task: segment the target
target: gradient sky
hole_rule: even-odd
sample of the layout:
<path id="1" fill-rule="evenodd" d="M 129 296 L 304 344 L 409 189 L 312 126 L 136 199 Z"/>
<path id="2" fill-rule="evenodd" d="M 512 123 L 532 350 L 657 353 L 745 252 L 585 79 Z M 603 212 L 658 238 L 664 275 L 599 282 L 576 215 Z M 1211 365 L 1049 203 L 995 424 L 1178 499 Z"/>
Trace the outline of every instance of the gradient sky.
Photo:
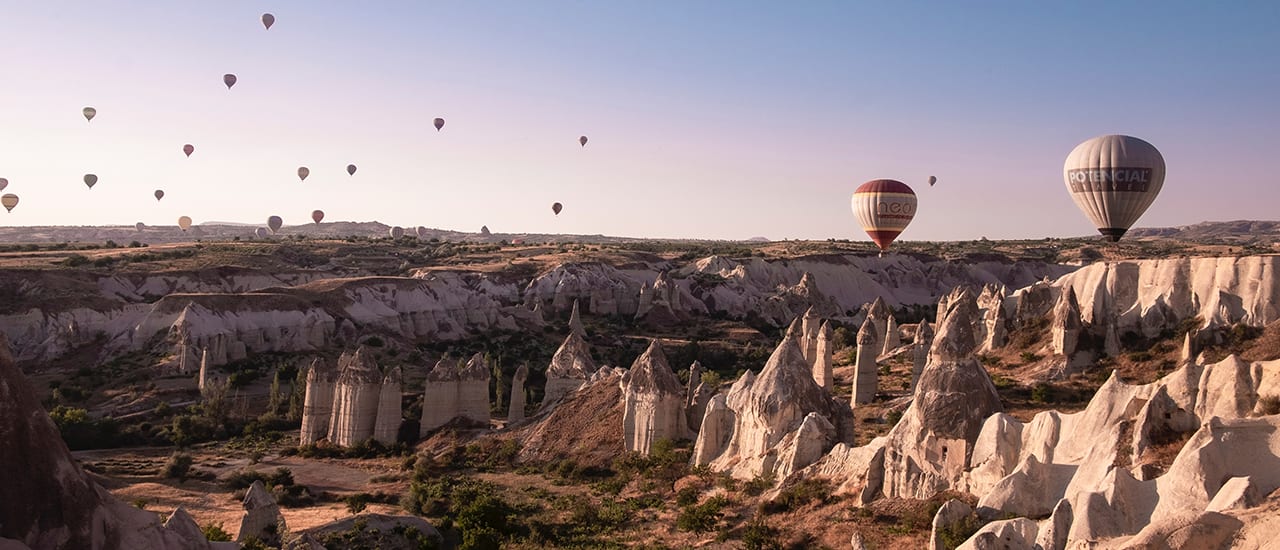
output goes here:
<path id="1" fill-rule="evenodd" d="M 1036 238 L 1094 233 L 1067 193 L 1061 175 L 1063 159 L 1078 142 L 1100 134 L 1126 132 L 1160 148 L 1169 168 L 1164 190 L 1138 226 L 1182 225 L 1206 220 L 1275 219 L 1280 197 L 1273 165 L 1280 141 L 1280 2 L 750 2 L 478 1 L 472 2 L 0 1 L 0 172 L 23 201 L 2 224 L 174 224 L 181 214 L 203 221 L 263 222 L 272 213 L 299 225 L 318 207 L 332 220 L 353 220 L 469 231 L 573 233 L 654 237 L 866 239 L 849 208 L 849 194 L 866 179 L 896 178 L 915 187 L 920 212 L 901 239 Z M 278 18 L 269 32 L 258 21 L 268 10 Z M 101 177 L 91 191 L 80 180 L 89 171 Z M 220 81 L 228 71 L 240 79 L 232 91 Z M 92 105 L 100 114 L 87 124 L 80 109 Z M 436 115 L 448 119 L 443 133 L 430 126 Z M 305 183 L 294 175 L 300 164 L 312 169 Z M 550 214 L 553 200 L 566 204 L 560 217 Z M 180 151 L 185 142 L 197 147 L 189 160 Z M 158 187 L 168 194 L 159 204 L 150 195 Z"/>

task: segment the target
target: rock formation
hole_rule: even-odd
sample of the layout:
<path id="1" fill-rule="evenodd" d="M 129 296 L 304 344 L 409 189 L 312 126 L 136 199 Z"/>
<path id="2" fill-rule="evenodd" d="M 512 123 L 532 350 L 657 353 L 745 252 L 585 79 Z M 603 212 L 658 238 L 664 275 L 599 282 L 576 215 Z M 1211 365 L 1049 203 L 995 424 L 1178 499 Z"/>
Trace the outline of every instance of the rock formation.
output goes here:
<path id="1" fill-rule="evenodd" d="M 841 405 L 814 381 L 811 370 L 800 349 L 797 337 L 788 334 L 775 350 L 757 378 L 748 371 L 725 393 L 715 396 L 708 405 L 696 443 L 693 460 L 696 465 L 707 465 L 741 479 L 773 475 L 779 480 L 817 460 L 835 444 L 851 442 L 853 433 L 852 414 L 848 407 Z"/>
<path id="2" fill-rule="evenodd" d="M 926 499 L 939 492 L 959 487 L 964 473 L 968 470 L 976 441 L 986 418 L 1003 408 L 989 376 L 974 357 L 977 346 L 972 332 L 978 312 L 975 300 L 969 294 L 948 306 L 949 311 L 934 340 L 927 365 L 918 382 L 912 402 L 896 425 L 889 431 L 884 458 L 883 495 L 890 497 Z"/>
<path id="3" fill-rule="evenodd" d="M 801 333 L 800 338 L 801 350 L 805 358 L 813 365 L 817 354 L 817 340 L 819 335 L 822 319 L 815 311 L 814 307 L 810 306 L 805 312 L 801 320 Z"/>
<path id="4" fill-rule="evenodd" d="M 1051 327 L 1051 347 L 1054 354 L 1071 357 L 1075 353 L 1082 326 L 1080 309 L 1074 290 L 1068 286 L 1062 293 L 1053 309 L 1053 319 Z"/>
<path id="5" fill-rule="evenodd" d="M 372 438 L 382 444 L 389 446 L 398 442 L 399 430 L 403 420 L 402 401 L 402 373 L 400 367 L 393 367 L 387 373 L 382 380 L 379 394 L 377 411 Z"/>
<path id="6" fill-rule="evenodd" d="M 579 302 L 576 298 L 573 303 L 571 315 L 570 314 L 569 327 L 570 331 L 577 334 L 582 337 L 585 337 L 586 332 L 580 318 L 579 307 Z"/>
<path id="7" fill-rule="evenodd" d="M 646 351 L 636 359 L 632 366 L 622 377 L 624 406 L 623 427 L 626 450 L 649 454 L 653 443 L 661 439 L 689 439 L 688 422 L 686 416 L 686 395 L 668 363 L 658 340 L 653 340 Z"/>
<path id="8" fill-rule="evenodd" d="M 244 542 L 251 538 L 256 538 L 264 541 L 277 537 L 285 532 L 284 525 L 284 519 L 275 500 L 266 489 L 261 480 L 255 480 L 248 490 L 243 502 L 244 512 L 236 539 L 237 542 Z"/>
<path id="9" fill-rule="evenodd" d="M 544 407 L 555 403 L 565 395 L 581 387 L 597 369 L 591 357 L 590 350 L 583 336 L 571 331 L 553 357 L 551 363 L 546 372 L 546 382 L 543 401 Z"/>
<path id="10" fill-rule="evenodd" d="M 478 353 L 465 363 L 448 357 L 442 358 L 428 373 L 425 385 L 423 410 L 420 425 L 420 436 L 424 437 L 430 432 L 458 418 L 465 419 L 472 423 L 488 426 L 490 419 L 489 383 L 490 369 L 483 355 Z"/>
<path id="11" fill-rule="evenodd" d="M 339 446 L 352 446 L 365 441 L 373 436 L 378 414 L 383 375 L 374 363 L 370 353 L 363 348 L 358 348 L 353 354 L 343 354 L 338 363 L 339 374 L 335 384 L 331 419 L 329 425 L 328 440 L 333 444 Z"/>
<path id="12" fill-rule="evenodd" d="M 456 416 L 466 418 L 473 422 L 486 426 L 490 423 L 490 404 L 489 383 L 492 370 L 484 355 L 477 352 L 463 367 L 458 376 L 458 408 Z"/>
<path id="13" fill-rule="evenodd" d="M 178 550 L 207 548 L 207 541 L 189 539 L 187 530 L 177 525 L 172 530 L 161 525 L 155 513 L 141 510 L 118 500 L 86 474 L 71 455 L 58 430 L 14 362 L 6 337 L 0 333 L 0 471 L 4 475 L 0 500 L 0 548 L 80 548 L 100 550 Z"/>
<path id="14" fill-rule="evenodd" d="M 524 420 L 525 416 L 526 398 L 525 384 L 528 376 L 528 369 L 527 364 L 521 363 L 514 374 L 512 383 L 507 421 L 507 425 L 511 426 Z"/>
<path id="15" fill-rule="evenodd" d="M 899 328 L 894 317 L 890 316 L 885 323 L 885 332 L 881 354 L 888 354 L 897 349 L 901 344 Z"/>
<path id="16" fill-rule="evenodd" d="M 930 351 L 934 337 L 934 331 L 926 319 L 922 319 L 917 328 L 915 338 L 912 349 L 912 374 L 911 387 L 913 391 L 924 368 L 927 364 Z"/>
<path id="17" fill-rule="evenodd" d="M 857 335 L 857 346 L 851 403 L 854 407 L 872 402 L 878 389 L 878 368 L 876 359 L 882 349 L 879 343 L 875 321 L 869 315 L 864 321 Z"/>
<path id="18" fill-rule="evenodd" d="M 832 340 L 833 331 L 829 322 L 823 322 L 818 332 L 815 349 L 815 355 L 811 361 L 814 380 L 819 386 L 829 391 L 834 390 L 833 361 L 834 342 Z"/>
<path id="19" fill-rule="evenodd" d="M 300 445 L 312 444 L 323 438 L 327 437 L 333 408 L 336 377 L 336 370 L 320 359 L 314 359 L 307 373 L 300 433 Z"/>

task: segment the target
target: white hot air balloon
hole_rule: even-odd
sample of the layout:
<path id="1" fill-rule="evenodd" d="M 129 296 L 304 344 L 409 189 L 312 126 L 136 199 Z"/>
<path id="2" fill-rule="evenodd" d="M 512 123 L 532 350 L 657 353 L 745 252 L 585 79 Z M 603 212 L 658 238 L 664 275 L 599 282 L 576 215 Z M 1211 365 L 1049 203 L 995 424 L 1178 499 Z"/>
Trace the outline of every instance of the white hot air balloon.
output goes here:
<path id="1" fill-rule="evenodd" d="M 882 252 L 887 251 L 892 243 L 913 219 L 917 208 L 917 197 L 912 189 L 900 181 L 888 179 L 877 179 L 865 183 L 856 189 L 851 200 L 851 207 L 864 230 L 872 239 Z"/>
<path id="2" fill-rule="evenodd" d="M 1163 157 L 1153 145 L 1138 138 L 1122 135 L 1105 135 L 1090 139 L 1076 146 L 1067 157 L 1063 170 L 1065 185 L 1075 203 L 1094 224 L 1100 233 L 1112 242 L 1118 241 L 1151 205 L 1162 188 L 1166 169 Z"/>
<path id="3" fill-rule="evenodd" d="M 186 231 L 190 229 L 192 225 L 192 219 L 188 216 L 181 216 L 178 220 L 178 225 L 181 230 Z"/>

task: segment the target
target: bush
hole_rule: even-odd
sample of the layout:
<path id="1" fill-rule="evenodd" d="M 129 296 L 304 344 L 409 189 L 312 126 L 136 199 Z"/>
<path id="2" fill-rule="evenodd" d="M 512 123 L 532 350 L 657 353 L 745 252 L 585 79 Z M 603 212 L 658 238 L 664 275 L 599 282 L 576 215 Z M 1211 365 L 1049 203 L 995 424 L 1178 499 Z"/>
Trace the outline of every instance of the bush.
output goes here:
<path id="1" fill-rule="evenodd" d="M 1053 394 L 1053 387 L 1046 383 L 1042 382 L 1037 384 L 1032 388 L 1030 397 L 1033 402 L 1040 403 L 1048 403 L 1052 402 Z"/>
<path id="2" fill-rule="evenodd" d="M 163 469 L 163 474 L 165 478 L 176 479 L 181 483 L 187 478 L 193 463 L 193 459 L 190 455 L 179 452 L 175 452 L 170 456 Z"/>
<path id="3" fill-rule="evenodd" d="M 678 507 L 683 507 L 692 505 L 697 503 L 701 492 L 698 487 L 690 485 L 692 486 L 687 486 L 678 491 L 676 495 L 676 503 Z"/>
<path id="4" fill-rule="evenodd" d="M 291 471 L 287 468 L 282 467 L 271 473 L 249 470 L 243 470 L 233 473 L 224 481 L 224 485 L 227 489 L 236 490 L 249 488 L 256 481 L 262 481 L 267 488 L 278 486 L 289 487 L 295 484 Z"/>
<path id="5" fill-rule="evenodd" d="M 728 504 L 728 500 L 722 496 L 715 496 L 701 504 L 682 508 L 677 518 L 676 527 L 681 530 L 702 533 L 716 530 L 723 514 L 722 509 Z"/>
<path id="6" fill-rule="evenodd" d="M 1259 408 L 1263 415 L 1271 415 L 1280 414 L 1280 396 L 1273 396 L 1262 397 L 1259 401 Z"/>
<path id="7" fill-rule="evenodd" d="M 343 500 L 347 506 L 347 510 L 352 514 L 358 514 L 365 510 L 370 499 L 370 495 L 367 493 L 351 494 Z"/>
<path id="8" fill-rule="evenodd" d="M 755 517 L 744 528 L 742 539 L 745 550 L 782 550 L 783 546 L 778 540 L 781 532 L 777 529 L 769 526 L 759 517 Z"/>
<path id="9" fill-rule="evenodd" d="M 777 513 L 795 510 L 812 502 L 824 503 L 832 491 L 829 483 L 823 480 L 813 479 L 806 479 L 782 491 L 776 498 L 763 504 L 761 510 L 766 513 Z"/>
<path id="10" fill-rule="evenodd" d="M 202 526 L 202 531 L 206 539 L 212 542 L 229 542 L 232 540 L 229 534 L 222 527 L 222 525 L 210 522 Z"/>

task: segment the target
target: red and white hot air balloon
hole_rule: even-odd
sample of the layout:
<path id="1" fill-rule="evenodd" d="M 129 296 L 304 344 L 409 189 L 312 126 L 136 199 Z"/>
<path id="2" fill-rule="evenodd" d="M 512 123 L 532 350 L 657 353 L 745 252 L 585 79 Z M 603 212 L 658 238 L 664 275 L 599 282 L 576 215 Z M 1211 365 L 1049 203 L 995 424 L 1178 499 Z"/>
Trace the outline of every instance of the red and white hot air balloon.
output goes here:
<path id="1" fill-rule="evenodd" d="M 887 250 L 893 242 L 911 222 L 917 210 L 917 198 L 913 190 L 906 184 L 893 179 L 877 179 L 865 183 L 856 189 L 851 200 L 852 209 L 865 231 L 883 252 Z"/>

